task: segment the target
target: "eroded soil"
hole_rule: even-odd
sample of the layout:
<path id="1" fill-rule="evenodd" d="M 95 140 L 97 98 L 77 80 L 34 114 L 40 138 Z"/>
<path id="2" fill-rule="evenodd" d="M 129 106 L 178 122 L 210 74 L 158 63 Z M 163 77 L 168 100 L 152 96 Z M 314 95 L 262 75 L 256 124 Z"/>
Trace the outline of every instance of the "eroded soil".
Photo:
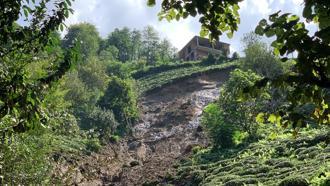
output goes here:
<path id="1" fill-rule="evenodd" d="M 139 123 L 135 125 L 131 136 L 126 138 L 115 144 L 110 144 L 103 149 L 100 153 L 96 153 L 86 157 L 81 158 L 75 161 L 74 165 L 62 166 L 59 171 L 64 175 L 62 181 L 68 184 L 85 185 L 116 185 L 120 186 L 141 185 L 145 183 L 149 183 L 153 185 L 158 184 L 162 185 L 165 177 L 175 172 L 175 165 L 179 160 L 188 156 L 195 145 L 207 146 L 208 142 L 200 125 L 200 117 L 202 113 L 202 109 L 210 102 L 215 100 L 219 94 L 219 88 L 228 77 L 229 70 L 226 71 L 216 72 L 181 81 L 152 92 L 141 98 L 139 107 L 141 114 L 141 119 Z"/>

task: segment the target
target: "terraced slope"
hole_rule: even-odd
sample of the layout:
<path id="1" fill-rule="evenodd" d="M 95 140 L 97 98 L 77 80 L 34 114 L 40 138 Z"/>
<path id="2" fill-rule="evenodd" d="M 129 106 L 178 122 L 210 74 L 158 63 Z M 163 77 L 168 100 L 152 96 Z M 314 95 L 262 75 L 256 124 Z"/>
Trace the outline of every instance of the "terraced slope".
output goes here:
<path id="1" fill-rule="evenodd" d="M 207 185 L 212 186 L 219 185 L 232 186 L 255 185 L 267 185 L 294 186 L 317 185 L 330 185 L 330 133 L 325 133 L 306 137 L 303 135 L 298 139 L 292 140 L 261 141 L 250 145 L 244 149 L 225 152 L 210 153 L 210 152 L 196 154 L 192 160 L 187 162 L 179 168 L 178 176 L 173 183 L 176 185 Z"/>
<path id="2" fill-rule="evenodd" d="M 197 65 L 195 66 L 190 66 L 182 68 L 178 68 L 146 76 L 137 79 L 137 83 L 138 91 L 141 95 L 153 90 L 161 88 L 166 85 L 168 85 L 179 80 L 187 79 L 193 77 L 198 76 L 204 73 L 208 73 L 223 70 L 223 69 L 234 68 L 237 64 L 237 62 L 228 62 L 230 63 L 212 65 L 206 66 Z"/>

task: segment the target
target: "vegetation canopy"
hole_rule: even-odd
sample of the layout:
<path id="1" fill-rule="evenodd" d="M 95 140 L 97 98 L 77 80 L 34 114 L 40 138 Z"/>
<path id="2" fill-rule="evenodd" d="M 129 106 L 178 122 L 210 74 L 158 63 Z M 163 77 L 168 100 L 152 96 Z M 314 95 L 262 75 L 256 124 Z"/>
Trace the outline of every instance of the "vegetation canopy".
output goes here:
<path id="1" fill-rule="evenodd" d="M 64 56 L 60 54 L 56 54 L 52 56 L 51 46 L 56 38 L 52 34 L 59 29 L 63 29 L 63 23 L 73 10 L 70 8 L 71 0 L 55 1 L 42 0 L 37 2 L 26 0 L 3 0 L 0 6 L 0 87 L 0 107 L 1 131 L 13 130 L 18 132 L 22 132 L 34 127 L 44 116 L 41 105 L 45 93 L 51 84 L 61 78 L 70 67 L 76 57 L 72 51 L 65 52 Z M 28 75 L 28 66 L 44 59 L 40 54 L 45 51 L 52 60 L 46 67 L 48 72 L 42 76 L 37 78 L 30 78 Z M 24 19 L 27 25 L 21 27 L 15 23 L 19 19 Z M 48 7 L 53 7 L 52 11 Z"/>

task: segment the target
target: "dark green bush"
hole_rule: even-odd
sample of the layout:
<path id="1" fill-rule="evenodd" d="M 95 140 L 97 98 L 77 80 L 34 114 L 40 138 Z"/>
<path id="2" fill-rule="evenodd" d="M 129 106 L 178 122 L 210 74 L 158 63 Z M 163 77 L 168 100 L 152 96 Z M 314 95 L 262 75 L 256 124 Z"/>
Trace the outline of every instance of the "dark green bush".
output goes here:
<path id="1" fill-rule="evenodd" d="M 100 141 L 96 138 L 91 138 L 93 139 L 89 139 L 86 143 L 86 150 L 90 151 L 91 152 L 99 152 L 102 146 L 101 147 Z"/>
<path id="2" fill-rule="evenodd" d="M 232 55 L 231 60 L 236 60 L 240 58 L 239 54 L 236 52 L 235 51 Z"/>
<path id="3" fill-rule="evenodd" d="M 117 62 L 114 61 L 108 64 L 110 65 L 107 68 L 107 74 L 110 76 L 116 76 L 120 78 L 125 79 L 129 77 L 130 75 L 130 67 L 129 65 L 125 63 Z"/>
<path id="4" fill-rule="evenodd" d="M 111 140 L 111 135 L 115 133 L 118 126 L 119 125 L 115 118 L 115 117 L 112 111 L 110 110 L 103 109 L 99 107 L 94 107 L 92 110 L 84 114 L 83 113 L 82 119 L 80 123 L 80 127 L 85 130 L 87 130 L 94 129 L 97 133 L 102 141 L 105 142 Z"/>
<path id="5" fill-rule="evenodd" d="M 255 37 L 255 33 L 249 33 L 244 36 L 243 41 L 245 44 L 245 50 L 244 48 L 245 57 L 242 61 L 241 68 L 244 70 L 251 70 L 259 75 L 270 78 L 273 78 L 282 74 L 283 74 L 283 63 L 281 63 L 279 59 L 274 55 L 272 49 L 265 43 L 259 39 L 252 40 L 248 38 Z"/>
<path id="6" fill-rule="evenodd" d="M 120 124 L 117 128 L 120 133 L 127 132 L 131 125 L 136 121 L 138 117 L 137 100 L 137 96 L 134 90 L 132 81 L 128 79 L 121 79 L 115 76 L 110 79 L 110 81 L 107 89 L 103 97 L 99 100 L 98 105 L 103 109 L 112 110 L 115 118 Z"/>
<path id="7" fill-rule="evenodd" d="M 207 65 L 216 64 L 217 62 L 217 61 L 214 55 L 210 54 L 209 54 L 207 58 L 202 60 L 202 63 Z"/>
<path id="8" fill-rule="evenodd" d="M 206 130 L 208 135 L 211 139 L 213 141 L 214 147 L 219 148 L 228 148 L 234 146 L 234 140 L 235 128 L 233 125 L 226 123 L 225 122 L 223 117 L 222 112 L 217 104 L 213 103 L 207 106 L 204 111 L 202 119 L 202 124 Z"/>
<path id="9" fill-rule="evenodd" d="M 221 64 L 226 62 L 227 61 L 227 57 L 224 55 L 219 55 L 218 59 L 216 63 Z"/>

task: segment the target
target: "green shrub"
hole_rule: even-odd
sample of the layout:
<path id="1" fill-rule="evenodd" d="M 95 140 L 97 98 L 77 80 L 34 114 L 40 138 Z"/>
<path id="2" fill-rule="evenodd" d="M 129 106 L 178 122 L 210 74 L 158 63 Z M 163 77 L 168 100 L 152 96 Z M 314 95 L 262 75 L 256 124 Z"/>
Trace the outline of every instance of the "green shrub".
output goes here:
<path id="1" fill-rule="evenodd" d="M 86 143 L 86 150 L 90 151 L 91 152 L 99 152 L 99 151 L 101 148 L 102 147 L 99 140 L 96 138 L 91 138 L 93 139 L 89 139 Z"/>
<path id="2" fill-rule="evenodd" d="M 115 76 L 110 79 L 110 81 L 107 89 L 103 97 L 99 100 L 98 105 L 103 109 L 112 110 L 115 118 L 120 124 L 117 128 L 120 133 L 127 132 L 131 125 L 133 123 L 137 120 L 138 116 L 137 101 L 137 96 L 134 90 L 133 83 L 130 79 L 121 79 Z"/>
<path id="3" fill-rule="evenodd" d="M 107 68 L 107 74 L 110 76 L 116 76 L 120 78 L 125 79 L 129 77 L 130 75 L 130 67 L 129 65 L 125 63 L 117 62 L 114 61 L 108 64 L 110 65 Z"/>
<path id="4" fill-rule="evenodd" d="M 235 131 L 234 136 L 233 134 L 233 138 L 236 146 L 237 145 L 240 144 L 244 142 L 248 136 L 248 133 L 247 132 Z"/>
<path id="5" fill-rule="evenodd" d="M 103 109 L 99 107 L 94 107 L 92 110 L 87 112 L 88 113 L 83 114 L 81 122 L 80 127 L 85 130 L 95 129 L 96 132 L 98 132 L 99 136 L 102 141 L 107 143 L 111 138 L 111 135 L 115 133 L 118 126 L 119 125 L 115 118 L 115 117 L 112 111 L 110 110 Z"/>
<path id="6" fill-rule="evenodd" d="M 202 63 L 205 64 L 209 65 L 214 64 L 218 63 L 217 62 L 216 58 L 213 56 L 215 55 L 209 54 L 207 58 L 202 60 Z"/>
<path id="7" fill-rule="evenodd" d="M 219 148 L 228 148 L 234 146 L 234 139 L 233 137 L 235 133 L 235 128 L 233 125 L 226 123 L 225 122 L 223 117 L 222 112 L 217 104 L 213 103 L 207 106 L 204 110 L 203 116 L 202 119 L 202 124 L 203 126 L 206 130 L 208 135 L 211 139 L 213 141 L 214 147 Z"/>
<path id="8" fill-rule="evenodd" d="M 271 48 L 267 46 L 267 44 L 261 41 L 260 38 L 253 33 L 249 33 L 244 36 L 243 40 L 245 47 L 244 51 L 245 55 L 245 57 L 242 61 L 241 68 L 244 70 L 251 70 L 259 75 L 260 75 L 264 77 L 273 78 L 283 73 L 283 66 L 279 59 L 275 56 L 274 55 Z M 255 39 L 250 39 L 253 38 Z"/>
<path id="9" fill-rule="evenodd" d="M 110 141 L 115 143 L 119 142 L 120 138 L 120 136 L 116 135 L 111 135 L 110 137 Z"/>
<path id="10" fill-rule="evenodd" d="M 227 58 L 225 55 L 221 54 L 222 55 L 219 55 L 217 62 L 217 63 L 221 64 L 226 62 Z"/>
<path id="11" fill-rule="evenodd" d="M 236 52 L 235 51 L 232 55 L 231 60 L 236 60 L 240 58 L 239 54 Z"/>
<path id="12" fill-rule="evenodd" d="M 236 126 L 239 131 L 246 132 L 251 136 L 255 136 L 257 129 L 257 124 L 254 119 L 261 109 L 263 104 L 264 98 L 262 97 L 255 98 L 251 97 L 247 100 L 244 99 L 244 94 L 243 92 L 245 87 L 253 86 L 255 82 L 261 79 L 261 77 L 251 71 L 244 71 L 237 69 L 231 72 L 229 80 L 226 82 L 221 91 L 219 99 L 219 104 L 222 110 L 224 110 L 223 117 L 226 122 L 232 125 Z"/>
<path id="13" fill-rule="evenodd" d="M 49 154 L 51 151 L 49 144 L 51 143 L 51 140 L 47 134 L 38 130 L 36 130 L 31 132 L 27 132 L 23 134 L 14 134 L 10 137 L 5 140 L 5 143 L 0 142 L 0 185 L 46 185 L 50 178 L 51 165 L 49 159 Z"/>
<path id="14" fill-rule="evenodd" d="M 79 132 L 79 126 L 77 120 L 73 115 L 63 111 L 61 112 L 59 112 L 49 113 L 50 119 L 47 124 L 48 124 L 55 133 L 59 135 L 72 136 L 77 135 Z"/>

